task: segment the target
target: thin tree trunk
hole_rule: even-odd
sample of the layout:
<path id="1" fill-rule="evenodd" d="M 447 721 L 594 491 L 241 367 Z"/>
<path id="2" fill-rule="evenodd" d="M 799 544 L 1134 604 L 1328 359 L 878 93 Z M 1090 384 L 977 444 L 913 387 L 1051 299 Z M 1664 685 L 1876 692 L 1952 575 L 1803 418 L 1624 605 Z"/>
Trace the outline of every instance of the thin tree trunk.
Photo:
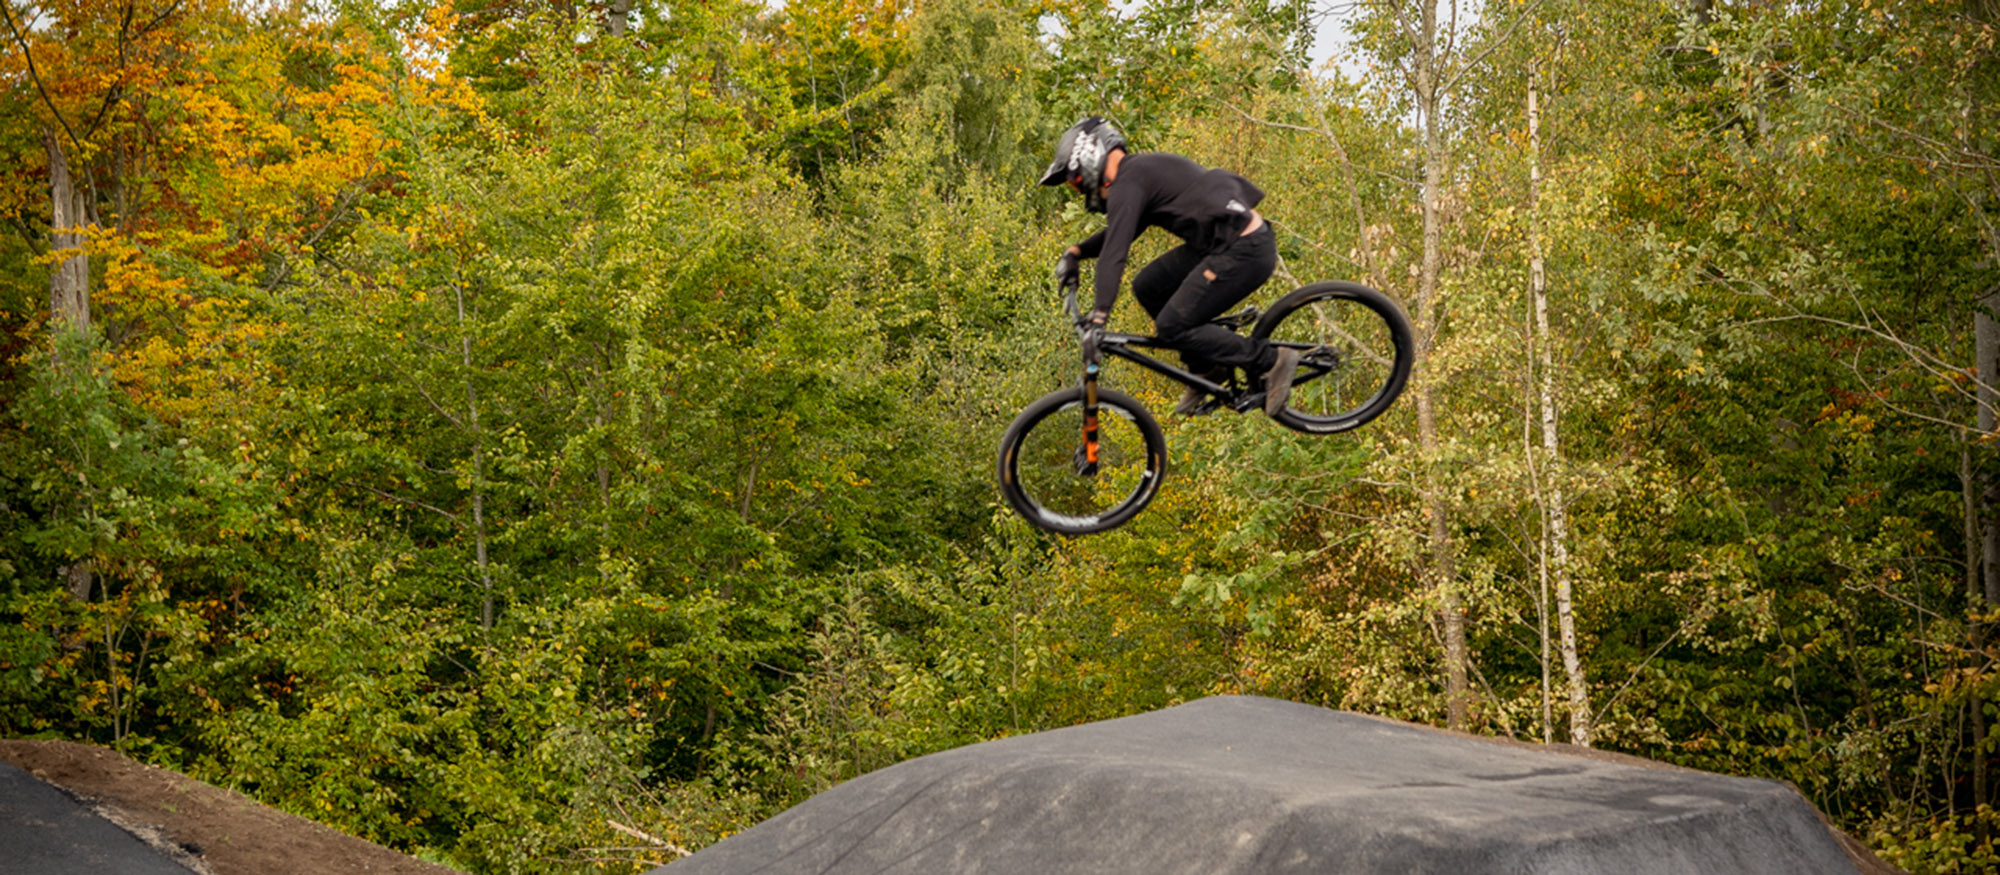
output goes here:
<path id="1" fill-rule="evenodd" d="M 52 251 L 81 250 L 85 239 L 80 229 L 88 223 L 86 206 L 81 193 L 77 191 L 65 153 L 55 132 L 45 130 L 44 135 L 50 169 L 52 216 Z M 51 321 L 65 323 L 73 331 L 88 332 L 90 324 L 88 256 L 80 251 L 59 261 L 50 276 Z"/>
<path id="2" fill-rule="evenodd" d="M 1975 371 L 1977 378 L 1977 424 L 1982 434 L 1992 435 L 1996 427 L 1995 404 L 2000 401 L 2000 393 L 1996 393 L 1996 384 L 2000 384 L 2000 323 L 1994 316 L 2000 312 L 2000 288 L 1985 297 L 1975 314 Z M 1983 502 L 1981 570 L 1984 596 L 1987 604 L 2000 603 L 2000 494 L 1996 494 L 1996 482 L 1986 476 L 1982 466 L 1974 465 L 1975 476 L 1979 477 Z"/>
<path id="3" fill-rule="evenodd" d="M 1437 331 L 1438 283 L 1442 263 L 1441 214 L 1445 158 L 1440 118 L 1442 98 L 1437 44 L 1437 18 L 1435 4 L 1423 3 L 1415 64 L 1417 109 L 1424 126 L 1425 177 L 1421 200 L 1424 246 L 1418 282 L 1415 357 L 1414 363 L 1419 447 L 1425 469 L 1423 496 L 1430 538 L 1432 583 L 1437 587 L 1445 656 L 1447 727 L 1464 731 L 1469 722 L 1468 650 L 1462 597 L 1457 584 L 1448 506 L 1435 466 L 1440 449 L 1433 384 L 1429 379 L 1431 353 Z"/>
<path id="4" fill-rule="evenodd" d="M 1538 584 L 1536 608 L 1540 677 L 1539 689 L 1542 743 L 1554 743 L 1554 716 L 1552 682 L 1553 649 L 1550 626 L 1550 579 L 1548 558 L 1548 518 L 1546 513 L 1541 513 L 1534 560 Z M 1522 434 L 1523 455 L 1529 466 L 1531 488 L 1535 490 L 1534 500 L 1538 509 L 1546 506 L 1541 490 L 1544 476 L 1536 459 L 1533 435 L 1535 430 L 1536 410 L 1534 401 L 1529 397 L 1534 391 L 1531 384 L 1524 393 L 1522 408 L 1523 415 Z"/>
<path id="5" fill-rule="evenodd" d="M 1964 577 L 1967 597 L 1967 611 L 1970 616 L 1967 626 L 1969 648 L 1977 661 L 1984 650 L 1984 625 L 1976 618 L 1985 612 L 1988 604 L 1981 583 L 1981 552 L 1979 506 L 1980 491 L 1973 464 L 1973 444 L 1969 439 L 1961 443 L 1960 474 L 1961 478 L 1965 565 Z M 1983 712 L 1984 698 L 1974 695 L 1972 702 L 1974 749 L 1973 788 L 1975 806 L 1987 805 L 1990 797 L 1984 767 L 1987 730 Z"/>
<path id="6" fill-rule="evenodd" d="M 1556 376 L 1553 358 L 1553 338 L 1549 323 L 1543 239 L 1539 206 L 1541 183 L 1540 150 L 1540 94 L 1538 70 L 1530 69 L 1528 96 L 1528 119 L 1530 150 L 1530 283 L 1535 309 L 1542 447 L 1551 476 L 1544 493 L 1548 546 L 1544 559 L 1554 584 L 1561 652 L 1569 694 L 1571 743 L 1587 747 L 1592 743 L 1593 724 L 1587 680 L 1581 664 L 1576 630 L 1566 500 L 1559 473 L 1564 469 L 1559 440 Z"/>
<path id="7" fill-rule="evenodd" d="M 1969 440 L 1964 447 L 1961 465 L 1966 514 L 1968 610 L 1981 615 L 2000 600 L 2000 497 L 1988 465 L 1979 465 L 1974 444 Z M 1996 428 L 1995 385 L 2000 382 L 2000 322 L 1994 318 L 2000 303 L 2000 288 L 1988 293 L 1975 312 L 1976 421 L 1981 433 L 1990 436 Z M 1974 739 L 1973 774 L 1975 805 L 1985 805 L 1991 801 L 1986 764 L 1988 756 L 1983 697 L 1975 697 L 1972 703 Z M 1969 644 L 1977 656 L 1985 652 L 1983 624 L 1975 621 L 1968 624 Z M 1979 453 L 1990 457 L 1990 451 Z"/>
<path id="8" fill-rule="evenodd" d="M 1328 122 L 1321 102 L 1315 98 L 1313 105 L 1320 131 L 1334 151 L 1335 157 L 1342 169 L 1347 191 L 1349 208 L 1353 215 L 1358 250 L 1372 286 L 1387 292 L 1388 280 L 1382 260 L 1377 256 L 1375 244 L 1376 234 L 1372 233 L 1361 196 L 1361 189 L 1348 153 Z"/>
<path id="9" fill-rule="evenodd" d="M 2000 285 L 1987 290 L 1976 307 L 1974 320 L 1977 423 L 1982 434 L 1991 436 L 1996 430 L 1995 404 L 2000 401 L 2000 320 Z M 1973 471 L 1983 487 L 1982 565 L 1983 591 L 1987 605 L 2000 603 L 2000 484 L 1992 477 L 1990 469 L 1975 456 Z M 1979 130 L 1989 112 L 1979 90 L 1967 88 L 1963 96 L 1960 124 L 1957 131 L 1958 149 L 1969 156 L 1984 154 L 1972 132 Z M 1966 11 L 1970 19 L 1988 25 L 2000 21 L 2000 3 L 1993 0 L 1967 0 Z M 1983 242 L 1989 261 L 2000 260 L 2000 223 L 1982 217 L 1981 224 Z M 1985 175 L 1984 199 L 1990 202 L 2000 199 L 2000 177 L 1988 170 Z M 1992 57 L 1974 60 L 1968 81 L 1982 81 L 1978 76 L 1989 76 L 1994 65 Z M 1973 204 L 1975 216 L 1984 216 L 1977 204 Z M 1981 455 L 1991 458 L 1990 449 Z"/>
<path id="10" fill-rule="evenodd" d="M 1541 164 L 1539 93 L 1538 71 L 1531 65 L 1528 82 L 1527 119 L 1529 138 L 1529 184 L 1528 202 L 1530 257 L 1530 283 L 1535 317 L 1533 343 L 1537 355 L 1534 367 L 1538 375 L 1540 424 L 1543 447 L 1549 470 L 1559 470 L 1556 444 L 1551 342 L 1547 319 L 1545 269 L 1540 208 Z M 1541 484 L 1544 466 L 1530 464 L 1537 475 L 1537 498 L 1542 510 L 1542 540 L 1537 562 L 1540 587 L 1538 613 L 1542 680 L 1543 743 L 1553 742 L 1550 635 L 1548 616 L 1552 575 L 1566 575 L 1566 568 L 1552 568 L 1567 564 L 1566 532 L 1558 529 L 1562 494 L 1560 483 Z M 1563 624 L 1565 669 L 1574 662 L 1570 625 Z M 1563 558 L 1560 562 L 1551 560 L 1556 554 Z"/>
<path id="11" fill-rule="evenodd" d="M 1991 447 L 1968 440 L 1962 449 L 1961 472 L 1966 496 L 1969 611 L 1982 614 L 2000 602 L 2000 485 L 1993 476 Z M 2000 382 L 2000 286 L 1988 289 L 1974 315 L 1976 420 L 1982 436 L 1992 436 L 1996 427 L 1996 388 Z M 1958 149 L 1968 154 L 1979 154 L 1981 145 L 1972 137 L 1989 115 L 1984 91 L 1968 86 L 1972 82 L 1991 81 L 1996 60 L 1990 51 L 1974 61 L 1965 78 L 1960 124 L 1957 131 Z M 1991 802 L 1987 768 L 1989 757 L 1983 697 L 1975 696 L 1971 702 L 1974 719 L 1973 775 L 1976 805 L 1985 806 Z M 2000 19 L 2000 3 L 1993 0 L 1966 0 L 1966 17 L 1989 28 Z M 1989 261 L 2000 258 L 2000 226 L 1987 217 L 1980 224 Z M 1968 623 L 1969 640 L 1977 661 L 1986 664 L 1983 623 Z M 2000 179 L 1989 169 L 1984 177 L 1986 201 L 2000 198 Z M 1986 819 L 1979 820 L 1979 839 L 1990 842 L 1993 835 Z M 1973 532 L 1979 533 L 1977 549 L 1971 546 Z"/>
<path id="12" fill-rule="evenodd" d="M 49 165 L 51 200 L 51 252 L 74 251 L 56 263 L 50 275 L 50 328 L 52 334 L 60 332 L 87 335 L 91 329 L 88 256 L 82 250 L 86 238 L 80 231 L 88 222 L 85 200 L 75 186 L 66 155 L 56 132 L 44 129 L 44 139 Z M 89 601 L 94 584 L 94 574 L 86 558 L 59 569 L 66 591 L 76 601 Z"/>
<path id="13" fill-rule="evenodd" d="M 464 368 L 468 417 L 467 422 L 473 442 L 473 523 L 475 539 L 476 561 L 482 590 L 481 629 L 491 631 L 494 615 L 494 585 L 489 561 L 487 538 L 484 516 L 484 476 L 483 435 L 473 378 L 470 331 L 462 286 L 454 283 L 454 288 L 461 338 L 462 363 Z"/>
<path id="14" fill-rule="evenodd" d="M 612 0 L 607 9 L 607 31 L 610 36 L 616 38 L 624 37 L 628 31 L 632 0 Z"/>
<path id="15" fill-rule="evenodd" d="M 107 611 L 103 616 L 104 628 L 103 640 L 107 666 L 107 679 L 106 692 L 113 733 L 114 746 L 122 743 L 127 725 L 123 722 L 124 698 L 120 682 L 118 642 L 113 629 L 113 614 Z"/>
<path id="16" fill-rule="evenodd" d="M 1551 669 L 1553 658 L 1548 617 L 1550 598 L 1549 565 L 1547 559 L 1547 522 L 1544 514 L 1544 532 L 1543 555 L 1539 564 L 1539 596 L 1537 608 L 1538 634 L 1541 646 L 1540 660 L 1541 678 L 1542 741 L 1546 744 L 1554 742 L 1553 699 Z"/>

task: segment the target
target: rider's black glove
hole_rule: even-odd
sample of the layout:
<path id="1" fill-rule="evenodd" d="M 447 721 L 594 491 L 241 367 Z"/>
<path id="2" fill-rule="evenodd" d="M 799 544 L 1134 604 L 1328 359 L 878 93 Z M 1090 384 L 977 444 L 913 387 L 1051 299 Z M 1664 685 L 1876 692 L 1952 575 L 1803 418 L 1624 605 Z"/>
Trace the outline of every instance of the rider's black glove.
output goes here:
<path id="1" fill-rule="evenodd" d="M 1079 329 L 1088 337 L 1093 344 L 1101 340 L 1105 332 L 1108 321 L 1108 314 L 1102 310 L 1093 310 L 1078 318 L 1077 324 Z"/>
<path id="2" fill-rule="evenodd" d="M 1059 287 L 1066 288 L 1074 288 L 1080 284 L 1080 256 L 1066 250 L 1059 259 L 1053 272 Z"/>
<path id="3" fill-rule="evenodd" d="M 1086 364 L 1095 365 L 1100 359 L 1099 347 L 1105 335 L 1109 315 L 1104 311 L 1095 309 L 1076 319 Z"/>

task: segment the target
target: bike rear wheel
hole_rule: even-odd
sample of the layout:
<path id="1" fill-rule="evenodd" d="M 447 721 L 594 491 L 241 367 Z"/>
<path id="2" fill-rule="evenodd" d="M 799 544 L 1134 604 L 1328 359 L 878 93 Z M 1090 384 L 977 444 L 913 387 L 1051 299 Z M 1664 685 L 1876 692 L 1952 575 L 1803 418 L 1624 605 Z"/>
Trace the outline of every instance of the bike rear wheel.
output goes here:
<path id="1" fill-rule="evenodd" d="M 1331 434 L 1358 427 L 1383 414 L 1398 397 L 1407 383 L 1414 355 L 1411 327 L 1399 306 L 1385 294 L 1360 284 L 1335 281 L 1305 285 L 1279 300 L 1259 321 L 1252 335 L 1300 351 L 1302 357 L 1285 408 L 1274 418 L 1283 425 L 1310 434 Z"/>
<path id="2" fill-rule="evenodd" d="M 1093 469 L 1084 458 L 1083 439 L 1084 427 L 1083 390 L 1079 387 L 1047 394 L 1019 413 L 1002 438 L 998 463 L 1000 487 L 1009 504 L 1034 526 L 1060 534 L 1079 535 L 1105 531 L 1126 523 L 1152 500 L 1166 471 L 1166 441 L 1157 422 L 1141 404 L 1121 392 L 1098 390 L 1098 456 Z"/>

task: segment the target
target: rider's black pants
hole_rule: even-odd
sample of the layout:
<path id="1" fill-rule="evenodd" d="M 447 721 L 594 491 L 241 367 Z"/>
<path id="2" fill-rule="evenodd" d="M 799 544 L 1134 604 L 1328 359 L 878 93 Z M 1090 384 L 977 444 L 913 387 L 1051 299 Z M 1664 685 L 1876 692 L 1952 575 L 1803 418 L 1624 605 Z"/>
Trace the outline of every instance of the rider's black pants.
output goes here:
<path id="1" fill-rule="evenodd" d="M 1178 351 L 1188 370 L 1203 374 L 1219 367 L 1241 368 L 1257 376 L 1270 368 L 1277 357 L 1269 345 L 1210 322 L 1236 306 L 1269 279 L 1276 266 L 1275 235 L 1269 222 L 1249 235 L 1233 237 L 1223 248 L 1204 252 L 1184 244 L 1165 253 L 1138 272 L 1131 281 L 1134 297 L 1153 318 L 1157 335 L 1166 345 Z"/>

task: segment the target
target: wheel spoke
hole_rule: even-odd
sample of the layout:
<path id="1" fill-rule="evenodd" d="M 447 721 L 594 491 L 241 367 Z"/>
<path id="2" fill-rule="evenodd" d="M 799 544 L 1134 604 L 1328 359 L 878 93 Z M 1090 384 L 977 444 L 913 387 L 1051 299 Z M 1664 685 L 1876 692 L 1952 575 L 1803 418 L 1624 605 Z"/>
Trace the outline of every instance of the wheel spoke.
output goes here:
<path id="1" fill-rule="evenodd" d="M 1258 332 L 1272 342 L 1302 351 L 1301 363 L 1280 421 L 1290 427 L 1314 433 L 1330 433 L 1354 427 L 1380 414 L 1400 392 L 1408 373 L 1409 339 L 1407 323 L 1394 303 L 1377 292 L 1348 283 L 1328 283 L 1302 288 L 1278 303 Z"/>
<path id="2" fill-rule="evenodd" d="M 1302 379 L 1295 384 L 1287 407 L 1312 417 L 1335 418 L 1348 414 L 1370 401 L 1386 381 L 1394 361 L 1395 349 L 1385 324 L 1374 312 L 1355 302 L 1331 298 L 1310 302 L 1281 323 L 1275 339 L 1307 349 L 1324 348 L 1315 358 L 1328 361 L 1315 367 L 1301 369 Z"/>
<path id="3" fill-rule="evenodd" d="M 1136 403 L 1114 393 L 1105 393 L 1099 408 L 1096 465 L 1086 464 L 1083 443 L 1083 414 L 1080 400 L 1047 397 L 1024 413 L 1003 441 L 1001 482 L 1009 500 L 1030 522 L 1051 531 L 1078 534 L 1104 530 L 1120 524 L 1145 505 L 1158 486 L 1164 460 L 1163 438 Z"/>
<path id="4" fill-rule="evenodd" d="M 1082 409 L 1079 403 L 1051 413 L 1025 436 L 1018 457 L 1018 476 L 1023 490 L 1038 506 L 1060 517 L 1091 518 L 1115 508 L 1138 489 L 1146 469 L 1146 450 L 1137 425 L 1109 408 L 1100 408 L 1097 463 L 1094 474 L 1082 473 Z"/>

